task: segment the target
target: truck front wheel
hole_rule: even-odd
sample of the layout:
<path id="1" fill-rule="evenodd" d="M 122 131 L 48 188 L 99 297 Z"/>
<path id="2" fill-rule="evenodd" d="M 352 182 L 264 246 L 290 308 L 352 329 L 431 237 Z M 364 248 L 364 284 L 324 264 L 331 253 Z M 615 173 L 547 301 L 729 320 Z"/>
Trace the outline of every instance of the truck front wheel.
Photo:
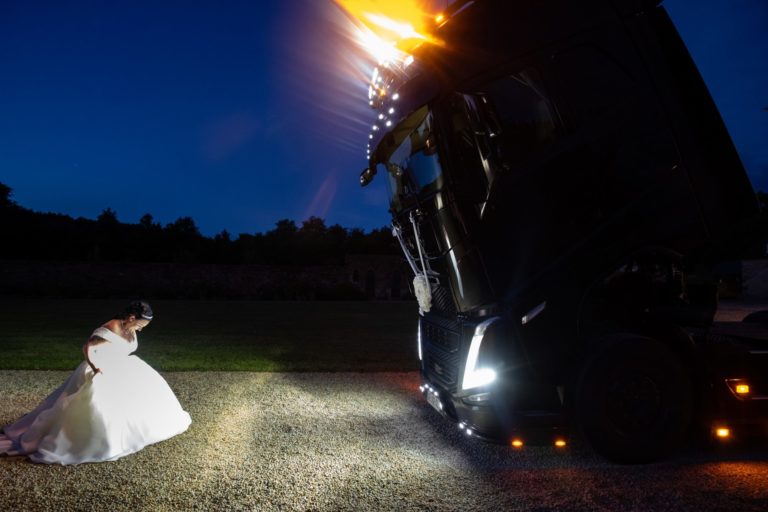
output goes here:
<path id="1" fill-rule="evenodd" d="M 648 462 L 662 458 L 680 445 L 691 424 L 693 408 L 693 387 L 690 375 L 674 353 L 657 340 L 625 333 L 606 340 L 587 362 L 580 373 L 575 390 L 575 415 L 580 428 L 597 453 L 612 461 L 624 463 L 637 463 Z"/>

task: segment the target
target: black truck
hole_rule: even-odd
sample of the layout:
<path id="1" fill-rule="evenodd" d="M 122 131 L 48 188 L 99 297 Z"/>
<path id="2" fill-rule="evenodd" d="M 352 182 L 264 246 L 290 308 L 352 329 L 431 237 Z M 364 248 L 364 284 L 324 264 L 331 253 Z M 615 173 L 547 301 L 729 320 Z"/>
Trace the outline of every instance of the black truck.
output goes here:
<path id="1" fill-rule="evenodd" d="M 379 175 L 388 182 L 393 230 L 414 273 L 414 290 L 419 301 L 418 343 L 423 393 L 428 402 L 470 436 L 517 445 L 545 441 L 564 446 L 568 432 L 579 429 L 599 454 L 616 461 L 639 462 L 658 459 L 702 429 L 727 439 L 755 427 L 768 436 L 768 334 L 759 315 L 739 324 L 713 322 L 718 302 L 718 265 L 743 256 L 759 208 L 752 187 L 713 101 L 661 2 L 637 0 L 477 0 L 453 2 L 434 27 L 435 44 L 423 44 L 405 64 L 380 66 L 372 77 L 368 98 L 378 117 L 369 137 L 369 164 L 359 177 L 363 186 Z"/>

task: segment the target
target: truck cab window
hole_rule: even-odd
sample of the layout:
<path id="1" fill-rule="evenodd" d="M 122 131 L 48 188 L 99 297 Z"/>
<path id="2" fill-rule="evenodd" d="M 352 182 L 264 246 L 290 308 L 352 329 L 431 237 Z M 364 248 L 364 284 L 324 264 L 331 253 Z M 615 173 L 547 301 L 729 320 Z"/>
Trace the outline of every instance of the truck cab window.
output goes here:
<path id="1" fill-rule="evenodd" d="M 476 206 L 481 217 L 495 180 L 503 173 L 521 173 L 532 166 L 532 161 L 550 158 L 548 151 L 561 134 L 559 119 L 552 104 L 543 92 L 543 87 L 537 73 L 532 70 L 525 70 L 484 84 L 467 92 L 453 94 L 448 103 L 451 152 L 450 160 L 456 162 L 453 174 L 460 195 Z"/>
<path id="2" fill-rule="evenodd" d="M 432 126 L 432 114 L 425 105 L 398 125 L 381 145 L 382 160 L 377 164 L 378 171 L 386 175 L 390 196 L 390 206 L 394 212 L 399 212 L 413 204 L 417 195 L 424 198 L 424 195 L 438 191 L 442 186 L 443 175 L 438 157 L 436 141 Z"/>
<path id="3" fill-rule="evenodd" d="M 547 147 L 558 138 L 558 122 L 554 108 L 544 93 L 541 81 L 533 70 L 526 70 L 488 83 L 470 93 L 462 95 L 465 122 L 456 124 L 455 138 L 466 161 L 468 148 L 474 139 L 474 159 L 479 160 L 475 165 L 483 166 L 489 182 L 493 181 L 493 173 L 502 169 L 513 170 Z"/>
<path id="4" fill-rule="evenodd" d="M 484 100 L 484 105 L 489 114 L 498 121 L 500 130 L 493 135 L 498 138 L 498 142 L 503 157 L 506 162 L 513 165 L 526 159 L 552 143 L 557 138 L 557 118 L 552 106 L 544 94 L 541 82 L 533 71 L 523 71 L 488 84 L 481 93 Z"/>
<path id="5" fill-rule="evenodd" d="M 483 157 L 483 149 L 479 147 L 478 142 L 479 131 L 481 130 L 476 105 L 476 98 L 471 95 L 456 94 L 451 97 L 449 106 L 450 118 L 448 125 L 451 129 L 450 148 L 446 148 L 454 154 L 452 159 L 456 162 L 454 174 L 457 193 L 468 198 L 473 203 L 483 202 L 487 197 L 487 193 L 492 177 L 492 172 L 487 163 L 487 152 Z"/>

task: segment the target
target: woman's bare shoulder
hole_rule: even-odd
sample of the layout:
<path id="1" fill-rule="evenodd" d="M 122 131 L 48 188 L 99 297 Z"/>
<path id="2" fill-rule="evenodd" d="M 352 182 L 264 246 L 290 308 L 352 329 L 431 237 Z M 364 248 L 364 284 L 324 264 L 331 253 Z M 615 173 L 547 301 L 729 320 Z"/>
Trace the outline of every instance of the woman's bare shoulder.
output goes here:
<path id="1" fill-rule="evenodd" d="M 113 319 L 107 322 L 98 328 L 105 328 L 111 332 L 116 333 L 119 328 L 120 324 L 119 320 Z M 96 334 L 92 334 L 88 339 L 88 343 L 95 344 L 107 342 L 110 341 Z"/>

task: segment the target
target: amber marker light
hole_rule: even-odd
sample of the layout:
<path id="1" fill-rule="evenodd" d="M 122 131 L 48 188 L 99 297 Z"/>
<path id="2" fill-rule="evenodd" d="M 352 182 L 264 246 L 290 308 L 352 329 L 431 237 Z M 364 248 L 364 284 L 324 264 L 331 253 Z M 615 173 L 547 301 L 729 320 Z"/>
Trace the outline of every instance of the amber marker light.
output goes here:
<path id="1" fill-rule="evenodd" d="M 565 440 L 563 439 L 556 439 L 554 443 L 557 448 L 562 448 L 566 447 L 567 444 Z"/>
<path id="2" fill-rule="evenodd" d="M 720 427 L 715 430 L 715 432 L 716 436 L 720 439 L 726 439 L 730 437 L 731 433 L 729 428 Z"/>
<path id="3" fill-rule="evenodd" d="M 737 384 L 735 388 L 736 393 L 740 395 L 746 395 L 750 393 L 750 388 L 748 384 Z"/>
<path id="4" fill-rule="evenodd" d="M 445 17 L 443 13 L 436 15 L 435 20 L 435 22 L 439 24 L 445 20 Z"/>
<path id="5" fill-rule="evenodd" d="M 513 439 L 511 443 L 514 448 L 522 448 L 524 444 L 522 440 L 515 438 L 517 439 Z"/>
<path id="6" fill-rule="evenodd" d="M 750 386 L 747 380 L 742 378 L 737 378 L 735 379 L 726 379 L 726 383 L 729 388 L 733 394 L 740 398 L 748 398 L 752 391 Z"/>

